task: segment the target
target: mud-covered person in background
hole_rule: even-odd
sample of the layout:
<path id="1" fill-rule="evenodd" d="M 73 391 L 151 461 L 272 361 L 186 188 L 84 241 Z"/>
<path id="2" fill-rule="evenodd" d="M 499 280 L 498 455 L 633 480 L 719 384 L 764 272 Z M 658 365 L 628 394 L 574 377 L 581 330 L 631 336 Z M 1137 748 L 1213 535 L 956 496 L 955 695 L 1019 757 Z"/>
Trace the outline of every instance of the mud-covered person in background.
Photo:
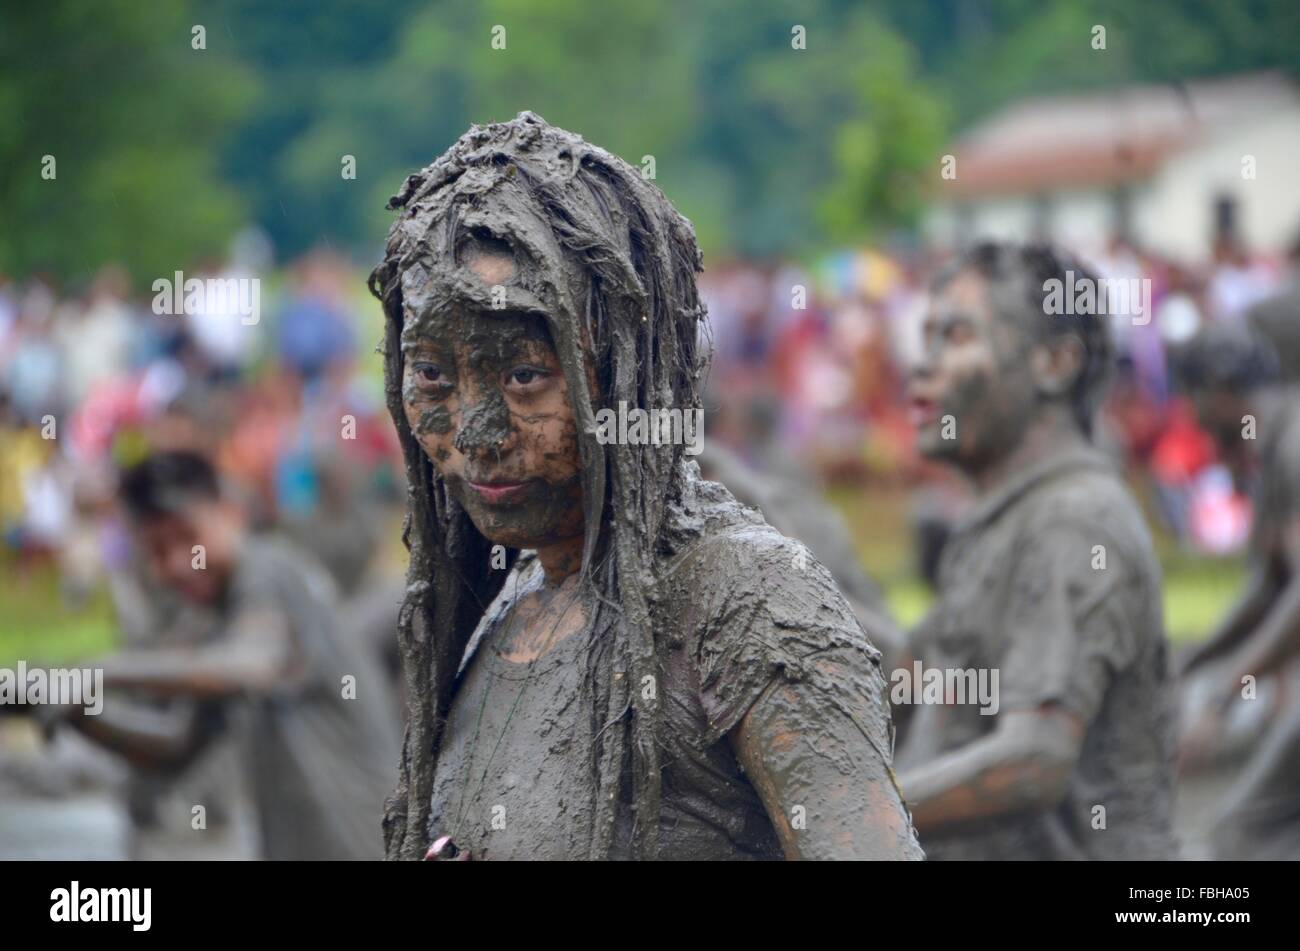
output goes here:
<path id="1" fill-rule="evenodd" d="M 104 686 L 142 696 L 192 701 L 160 709 L 108 699 L 100 716 L 77 716 L 71 721 L 87 735 L 142 765 L 156 767 L 184 763 L 219 730 L 236 727 L 259 821 L 262 855 L 271 859 L 359 859 L 382 857 L 381 812 L 391 782 L 397 743 L 390 712 L 391 683 L 368 656 L 338 629 L 336 597 L 329 576 L 310 556 L 273 537 L 249 534 L 245 509 L 222 488 L 209 461 L 190 451 L 154 453 L 122 475 L 120 493 L 136 545 L 156 581 L 212 613 L 214 625 L 198 645 L 140 648 L 103 658 Z"/>
<path id="2" fill-rule="evenodd" d="M 925 348 L 910 384 L 922 453 L 953 465 L 971 480 L 980 498 L 946 545 L 940 564 L 937 603 L 912 635 L 912 647 L 924 670 L 969 671 L 998 679 L 990 704 L 975 698 L 916 706 L 899 758 L 900 780 L 928 857 L 970 859 L 1160 858 L 1172 857 L 1173 734 L 1158 565 L 1140 511 L 1110 464 L 1089 444 L 1093 418 L 1110 353 L 1106 315 L 1054 313 L 1047 283 L 1091 280 L 1089 272 L 1048 248 L 987 243 L 973 248 L 937 278 L 924 324 Z"/>
<path id="3" fill-rule="evenodd" d="M 432 165 L 409 178 L 392 204 L 402 212 L 371 282 L 387 313 L 386 360 L 390 403 L 406 453 L 410 486 L 410 587 L 401 630 L 411 705 L 400 784 L 387 822 L 390 854 L 398 857 L 735 859 L 792 857 L 917 858 L 921 855 L 890 770 L 890 726 L 878 656 L 824 567 L 713 483 L 703 481 L 678 440 L 609 442 L 597 437 L 597 412 L 625 407 L 697 412 L 707 354 L 695 278 L 701 262 L 690 224 L 629 164 L 528 112 L 509 122 L 473 128 Z"/>
<path id="4" fill-rule="evenodd" d="M 1213 748 L 1233 745 L 1226 728 L 1233 704 L 1267 701 L 1242 700 L 1262 679 L 1282 677 L 1290 685 L 1297 683 L 1295 660 L 1300 651 L 1300 394 L 1293 367 L 1282 372 L 1272 340 L 1246 323 L 1210 326 L 1193 339 L 1182 361 L 1183 378 L 1193 394 L 1202 426 L 1210 433 L 1239 490 L 1252 498 L 1253 525 L 1249 548 L 1249 574 L 1244 590 L 1212 636 L 1186 658 L 1184 676 L 1208 685 L 1202 708 L 1186 729 L 1182 753 L 1189 766 L 1206 759 Z M 1300 858 L 1300 705 L 1292 699 L 1275 715 L 1232 790 L 1216 826 L 1213 848 L 1218 858 Z M 1262 720 L 1275 712 L 1249 709 L 1241 711 Z"/>
<path id="5" fill-rule="evenodd" d="M 1268 340 L 1277 356 L 1279 381 L 1291 385 L 1300 384 L 1300 233 L 1298 231 L 1288 250 L 1286 271 L 1280 287 L 1274 294 L 1259 301 L 1247 310 L 1246 321 Z"/>

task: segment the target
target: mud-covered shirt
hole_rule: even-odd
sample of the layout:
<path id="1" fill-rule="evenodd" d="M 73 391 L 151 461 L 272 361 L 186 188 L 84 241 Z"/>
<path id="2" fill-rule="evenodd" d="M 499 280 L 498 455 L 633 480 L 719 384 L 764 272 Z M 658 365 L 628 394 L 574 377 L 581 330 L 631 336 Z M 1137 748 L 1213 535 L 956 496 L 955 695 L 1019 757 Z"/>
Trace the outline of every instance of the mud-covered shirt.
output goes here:
<path id="1" fill-rule="evenodd" d="M 741 507 L 722 486 L 700 480 L 691 462 L 683 499 L 672 508 L 666 546 L 659 554 L 652 608 L 663 672 L 662 777 L 659 857 L 667 859 L 773 859 L 783 857 L 775 830 L 755 790 L 742 771 L 727 738 L 766 688 L 780 680 L 805 680 L 818 688 L 813 695 L 829 717 L 833 711 L 850 714 L 887 761 L 891 752 L 890 720 L 879 656 L 826 571 L 801 544 L 776 533 L 755 511 Z M 512 604 L 543 583 L 542 570 L 533 556 L 521 558 L 471 640 L 446 726 L 434 782 L 431 830 L 434 836 L 449 835 L 475 859 L 571 859 L 589 856 L 595 775 L 592 723 L 579 692 L 593 635 L 587 629 L 562 639 L 530 665 L 509 661 L 500 651 Z M 613 858 L 630 857 L 630 777 L 624 776 Z"/>
<path id="2" fill-rule="evenodd" d="M 923 669 L 998 671 L 997 713 L 984 715 L 975 699 L 918 706 L 898 757 L 902 771 L 956 751 L 992 733 L 1002 715 L 1058 704 L 1085 725 L 1081 751 L 1062 800 L 1053 808 L 984 821 L 974 830 L 921 836 L 928 857 L 939 859 L 1153 859 L 1173 857 L 1173 731 L 1159 571 L 1142 515 L 1107 461 L 1090 449 L 1057 457 L 1020 475 L 984 500 L 950 540 L 941 559 L 937 602 L 912 635 L 913 650 Z"/>

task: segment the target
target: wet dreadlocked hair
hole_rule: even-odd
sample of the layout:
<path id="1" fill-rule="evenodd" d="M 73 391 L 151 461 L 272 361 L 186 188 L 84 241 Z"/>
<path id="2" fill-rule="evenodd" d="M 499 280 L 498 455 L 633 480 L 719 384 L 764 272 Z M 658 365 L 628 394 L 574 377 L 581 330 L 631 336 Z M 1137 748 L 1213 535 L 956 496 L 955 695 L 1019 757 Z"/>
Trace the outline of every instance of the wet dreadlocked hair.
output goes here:
<path id="1" fill-rule="evenodd" d="M 470 246 L 508 246 L 516 262 L 516 275 L 495 290 L 508 310 L 541 315 L 555 344 L 576 416 L 581 456 L 585 532 L 581 581 L 595 612 L 583 689 L 594 738 L 591 858 L 606 857 L 615 848 L 623 777 L 631 775 L 631 848 L 640 857 L 657 855 L 660 793 L 659 710 L 631 687 L 649 676 L 662 682 L 647 585 L 669 503 L 680 492 L 682 463 L 680 445 L 600 445 L 595 436 L 595 411 L 602 406 L 697 409 L 710 347 L 695 278 L 702 265 L 692 225 L 628 163 L 527 111 L 508 122 L 473 127 L 431 165 L 408 177 L 388 208 L 402 211 L 389 233 L 385 257 L 370 277 L 370 289 L 382 302 L 387 321 L 383 348 L 387 400 L 404 452 L 409 486 L 404 538 L 412 556 L 398 633 L 410 701 L 398 786 L 385 812 L 385 836 L 389 858 L 419 858 L 427 844 L 432 777 L 457 665 L 486 605 L 499 592 L 506 572 L 488 570 L 491 543 L 475 529 L 421 449 L 407 421 L 402 402 L 404 324 L 435 308 L 502 309 L 492 290 L 457 265 Z M 596 392 L 588 385 L 588 364 L 596 369 Z"/>
<path id="2" fill-rule="evenodd" d="M 1091 436 L 1095 413 L 1105 389 L 1113 357 L 1110 333 L 1105 310 L 1106 294 L 1096 293 L 1096 314 L 1049 314 L 1046 302 L 1047 282 L 1056 280 L 1063 287 L 1069 286 L 1071 271 L 1075 286 L 1090 280 L 1094 289 L 1100 287 L 1093 272 L 1080 262 L 1046 243 L 1019 244 L 1010 242 L 982 241 L 971 247 L 942 269 L 931 284 L 938 291 L 962 272 L 971 271 L 985 279 L 993 312 L 1013 320 L 1021 331 L 1030 335 L 1030 340 L 1046 342 L 1061 335 L 1074 335 L 1082 345 L 1083 359 L 1070 393 L 1071 409 L 1076 423 L 1085 435 Z"/>

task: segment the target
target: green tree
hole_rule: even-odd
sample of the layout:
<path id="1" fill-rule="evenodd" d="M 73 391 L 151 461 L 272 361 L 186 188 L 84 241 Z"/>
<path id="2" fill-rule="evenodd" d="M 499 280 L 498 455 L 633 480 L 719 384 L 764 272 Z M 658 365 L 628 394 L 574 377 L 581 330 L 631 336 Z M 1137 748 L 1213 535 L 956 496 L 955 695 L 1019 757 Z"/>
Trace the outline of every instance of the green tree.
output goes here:
<path id="1" fill-rule="evenodd" d="M 303 102 L 299 130 L 276 144 L 270 161 L 275 203 L 261 217 L 291 249 L 326 237 L 345 242 L 363 233 L 375 242 L 389 219 L 382 204 L 406 173 L 430 161 L 473 122 L 500 121 L 528 108 L 639 165 L 652 155 L 657 183 L 692 220 L 707 251 L 723 248 L 758 254 L 790 251 L 820 243 L 824 233 L 816 214 L 820 197 L 845 157 L 840 126 L 852 122 L 855 135 L 883 120 L 908 136 L 901 144 L 916 152 L 937 111 L 920 86 L 892 101 L 887 84 L 913 82 L 905 42 L 880 20 L 830 0 L 809 0 L 794 14 L 774 5 L 747 6 L 742 15 L 727 0 L 663 0 L 596 7 L 584 0 L 486 0 L 472 5 L 441 1 L 419 6 L 393 33 L 381 58 L 329 66 L 315 83 L 313 103 Z M 337 169 L 341 153 L 358 156 L 358 181 L 341 183 Z M 907 206 L 898 187 L 873 221 Z M 276 81 L 276 104 L 284 106 L 297 86 Z M 806 49 L 796 49 L 791 32 L 797 24 L 806 31 Z M 493 27 L 504 27 L 504 49 L 492 48 Z M 909 153 L 891 143 L 882 160 Z M 906 109 L 919 109 L 923 121 L 908 124 Z"/>
<path id="2" fill-rule="evenodd" d="M 957 125 L 965 125 L 1016 98 L 1136 82 L 1173 82 L 1213 75 L 1278 68 L 1300 78 L 1300 5 L 1293 0 L 1142 0 L 952 0 L 881 0 L 880 8 L 889 23 L 916 46 L 925 73 L 950 106 Z M 1106 26 L 1107 50 L 1091 49 L 1092 26 Z"/>
<path id="3" fill-rule="evenodd" d="M 123 263 L 144 283 L 190 264 L 195 256 L 218 252 L 242 218 L 239 194 L 218 178 L 216 146 L 246 100 L 253 80 L 223 52 L 229 38 L 209 29 L 206 51 L 191 48 L 191 27 L 201 21 L 182 5 L 148 5 L 122 0 L 86 4 L 70 0 L 49 0 L 40 4 L 10 5 L 0 35 L 0 202 L 6 226 L 0 233 L 0 270 L 13 274 L 43 271 L 63 280 L 79 280 L 106 262 Z M 54 157 L 54 179 L 41 177 L 46 155 Z"/>

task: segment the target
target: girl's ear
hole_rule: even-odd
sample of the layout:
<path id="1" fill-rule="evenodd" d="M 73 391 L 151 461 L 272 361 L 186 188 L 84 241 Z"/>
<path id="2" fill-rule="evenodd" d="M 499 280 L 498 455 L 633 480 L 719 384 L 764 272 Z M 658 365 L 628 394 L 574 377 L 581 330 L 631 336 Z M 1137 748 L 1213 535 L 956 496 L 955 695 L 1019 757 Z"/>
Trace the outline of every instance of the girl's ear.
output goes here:
<path id="1" fill-rule="evenodd" d="M 1066 333 L 1052 336 L 1034 346 L 1030 355 L 1030 364 L 1036 386 L 1041 393 L 1054 397 L 1066 395 L 1073 386 L 1082 370 L 1084 359 L 1084 346 L 1077 336 Z"/>

